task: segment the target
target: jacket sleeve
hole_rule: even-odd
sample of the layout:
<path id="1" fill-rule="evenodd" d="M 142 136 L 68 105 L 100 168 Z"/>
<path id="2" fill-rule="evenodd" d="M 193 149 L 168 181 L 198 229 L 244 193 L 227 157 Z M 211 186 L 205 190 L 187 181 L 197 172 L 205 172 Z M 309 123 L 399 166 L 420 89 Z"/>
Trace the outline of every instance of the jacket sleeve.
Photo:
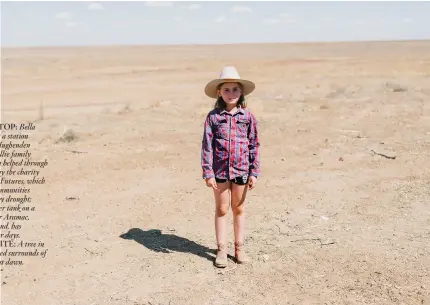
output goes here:
<path id="1" fill-rule="evenodd" d="M 202 142 L 201 157 L 201 163 L 203 175 L 202 174 L 203 179 L 215 177 L 213 169 L 213 133 L 212 126 L 210 118 L 210 114 L 206 118 L 204 125 L 204 130 Z"/>
<path id="2" fill-rule="evenodd" d="M 249 145 L 248 144 L 249 150 L 249 160 L 250 164 L 249 171 L 249 175 L 257 177 L 261 175 L 260 162 L 260 153 L 259 148 L 260 146 L 258 128 L 258 123 L 254 115 L 250 113 L 250 121 L 248 133 Z"/>

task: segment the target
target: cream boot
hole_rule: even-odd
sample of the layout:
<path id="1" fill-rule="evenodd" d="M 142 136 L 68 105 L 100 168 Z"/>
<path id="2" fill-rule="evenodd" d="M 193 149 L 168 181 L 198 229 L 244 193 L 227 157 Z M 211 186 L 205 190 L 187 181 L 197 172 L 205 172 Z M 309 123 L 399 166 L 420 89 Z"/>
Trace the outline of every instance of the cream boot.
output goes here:
<path id="1" fill-rule="evenodd" d="M 219 244 L 218 246 L 216 258 L 215 262 L 215 266 L 219 268 L 225 268 L 227 265 L 227 249 L 225 245 L 223 244 Z"/>
<path id="2" fill-rule="evenodd" d="M 239 243 L 235 242 L 235 254 L 236 262 L 239 264 L 249 263 L 249 259 L 244 250 L 244 246 L 243 243 Z"/>

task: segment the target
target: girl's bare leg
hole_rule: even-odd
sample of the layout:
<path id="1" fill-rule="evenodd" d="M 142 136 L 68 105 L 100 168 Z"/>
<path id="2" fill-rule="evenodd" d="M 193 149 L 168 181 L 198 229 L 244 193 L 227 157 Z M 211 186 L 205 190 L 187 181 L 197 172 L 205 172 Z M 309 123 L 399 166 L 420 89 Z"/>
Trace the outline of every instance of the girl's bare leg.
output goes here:
<path id="1" fill-rule="evenodd" d="M 216 236 L 218 247 L 217 257 L 215 263 L 216 266 L 221 267 L 225 267 L 227 264 L 227 250 L 226 246 L 227 240 L 227 224 L 228 212 L 230 204 L 230 189 L 231 185 L 230 181 L 225 183 L 217 183 L 218 190 L 214 190 L 215 199 L 216 203 L 215 216 L 215 222 Z"/>
<path id="2" fill-rule="evenodd" d="M 231 192 L 231 202 L 233 214 L 234 227 L 235 247 L 235 251 L 236 259 L 238 263 L 246 262 L 247 260 L 243 248 L 244 239 L 245 235 L 245 213 L 244 206 L 248 185 L 239 185 L 232 183 Z"/>

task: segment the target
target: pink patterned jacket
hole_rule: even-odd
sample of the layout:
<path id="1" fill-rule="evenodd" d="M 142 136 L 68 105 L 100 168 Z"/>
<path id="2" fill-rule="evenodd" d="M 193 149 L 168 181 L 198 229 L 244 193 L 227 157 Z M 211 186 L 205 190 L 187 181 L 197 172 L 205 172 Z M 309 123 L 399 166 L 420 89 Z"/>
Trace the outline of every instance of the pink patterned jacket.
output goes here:
<path id="1" fill-rule="evenodd" d="M 204 131 L 202 143 L 201 158 L 201 163 L 204 179 L 213 177 L 232 180 L 236 177 L 245 175 L 257 177 L 261 175 L 260 166 L 259 142 L 257 122 L 256 118 L 248 109 L 238 108 L 237 113 L 231 114 L 224 110 L 214 109 L 208 113 L 204 125 Z"/>

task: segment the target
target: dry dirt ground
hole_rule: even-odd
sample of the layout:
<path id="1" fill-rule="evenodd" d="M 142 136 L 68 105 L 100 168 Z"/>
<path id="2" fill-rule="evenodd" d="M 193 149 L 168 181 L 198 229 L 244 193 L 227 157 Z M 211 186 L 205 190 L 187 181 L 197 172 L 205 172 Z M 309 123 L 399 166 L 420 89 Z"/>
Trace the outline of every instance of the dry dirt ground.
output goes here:
<path id="1" fill-rule="evenodd" d="M 50 161 L 43 173 L 47 183 L 31 188 L 35 211 L 20 231 L 23 241 L 43 241 L 48 249 L 46 257 L 25 258 L 22 267 L 2 266 L 2 305 L 56 305 L 309 304 L 430 304 L 430 41 L 360 43 L 194 46 L 2 49 L 2 122 L 34 122 L 36 130 L 30 133 L 32 159 Z M 200 151 L 204 118 L 214 104 L 202 91 L 206 82 L 217 77 L 223 65 L 236 65 L 242 77 L 256 81 L 257 89 L 246 101 L 259 120 L 262 174 L 256 189 L 248 193 L 246 246 L 253 263 L 237 266 L 232 260 L 223 272 L 213 266 L 215 243 L 213 194 L 201 180 Z M 233 255 L 232 224 L 229 233 L 229 253 Z"/>

